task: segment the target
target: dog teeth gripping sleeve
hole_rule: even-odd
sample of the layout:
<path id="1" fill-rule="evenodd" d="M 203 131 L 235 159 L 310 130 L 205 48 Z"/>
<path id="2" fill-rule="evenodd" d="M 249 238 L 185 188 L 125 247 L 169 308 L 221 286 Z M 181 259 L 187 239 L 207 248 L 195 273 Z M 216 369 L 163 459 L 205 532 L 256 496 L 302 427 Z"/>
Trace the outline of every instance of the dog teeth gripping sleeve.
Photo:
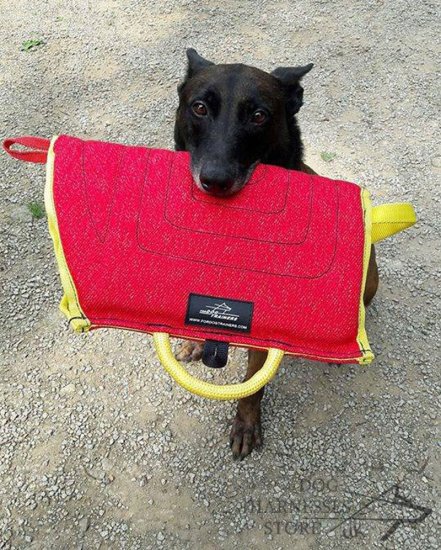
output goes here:
<path id="1" fill-rule="evenodd" d="M 158 356 L 170 375 L 185 388 L 202 396 L 218 399 L 237 399 L 254 393 L 273 377 L 284 353 L 320 361 L 367 364 L 374 358 L 365 332 L 363 295 L 372 244 L 414 224 L 417 218 L 410 204 L 392 204 L 372 207 L 368 192 L 355 184 L 260 164 L 243 190 L 229 198 L 212 197 L 199 190 L 191 176 L 188 153 L 85 140 L 63 135 L 49 140 L 27 136 L 4 140 L 3 147 L 11 156 L 28 162 L 47 163 L 45 205 L 64 292 L 60 307 L 76 331 L 87 331 L 105 326 L 152 333 Z M 195 340 L 215 340 L 233 345 L 269 350 L 266 364 L 248 381 L 235 385 L 218 386 L 193 378 L 173 357 L 168 335 Z"/>

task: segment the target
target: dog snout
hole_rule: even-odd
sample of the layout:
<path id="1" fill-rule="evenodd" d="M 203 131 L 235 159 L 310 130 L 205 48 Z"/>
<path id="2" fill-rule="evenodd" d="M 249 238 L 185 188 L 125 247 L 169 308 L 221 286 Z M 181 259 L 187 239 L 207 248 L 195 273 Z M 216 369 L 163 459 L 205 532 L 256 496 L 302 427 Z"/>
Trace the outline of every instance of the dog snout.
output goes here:
<path id="1" fill-rule="evenodd" d="M 215 165 L 209 165 L 202 168 L 199 177 L 200 183 L 203 189 L 208 193 L 219 195 L 228 194 L 231 190 L 235 182 L 234 178 L 229 174 Z"/>

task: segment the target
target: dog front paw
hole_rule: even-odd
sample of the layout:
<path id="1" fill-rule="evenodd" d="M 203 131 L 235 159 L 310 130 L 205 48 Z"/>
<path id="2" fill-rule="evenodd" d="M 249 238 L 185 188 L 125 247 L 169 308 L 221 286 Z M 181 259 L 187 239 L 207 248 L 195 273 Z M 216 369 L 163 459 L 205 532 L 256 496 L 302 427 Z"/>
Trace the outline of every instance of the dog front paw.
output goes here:
<path id="1" fill-rule="evenodd" d="M 234 459 L 238 459 L 242 460 L 251 453 L 253 449 L 259 448 L 262 444 L 262 432 L 260 419 L 258 418 L 244 420 L 238 412 L 233 422 L 230 434 L 230 445 Z"/>
<path id="2" fill-rule="evenodd" d="M 184 341 L 181 346 L 176 355 L 177 360 L 185 362 L 197 361 L 202 358 L 204 344 L 201 342 L 188 341 Z"/>

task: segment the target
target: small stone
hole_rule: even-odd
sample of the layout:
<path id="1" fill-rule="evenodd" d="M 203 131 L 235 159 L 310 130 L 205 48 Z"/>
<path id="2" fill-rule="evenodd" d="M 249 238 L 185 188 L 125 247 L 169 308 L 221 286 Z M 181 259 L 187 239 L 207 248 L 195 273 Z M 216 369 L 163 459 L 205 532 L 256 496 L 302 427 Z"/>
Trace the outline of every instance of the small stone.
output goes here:
<path id="1" fill-rule="evenodd" d="M 84 533 L 88 530 L 90 526 L 90 522 L 89 518 L 84 518 L 79 521 L 79 527 L 81 532 Z"/>
<path id="2" fill-rule="evenodd" d="M 60 395 L 66 395 L 71 394 L 75 392 L 75 384 L 71 383 L 61 388 L 60 393 Z"/>
<path id="3" fill-rule="evenodd" d="M 107 458 L 103 458 L 102 463 L 101 461 L 102 469 L 106 472 L 108 472 L 112 470 L 114 466 L 112 462 L 108 459 Z"/>

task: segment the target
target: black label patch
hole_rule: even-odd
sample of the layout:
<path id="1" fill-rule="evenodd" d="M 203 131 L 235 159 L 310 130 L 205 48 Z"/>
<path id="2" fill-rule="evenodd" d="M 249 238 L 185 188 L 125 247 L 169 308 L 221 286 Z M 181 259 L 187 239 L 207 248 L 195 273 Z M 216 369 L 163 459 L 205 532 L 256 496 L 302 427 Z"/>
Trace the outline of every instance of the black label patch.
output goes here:
<path id="1" fill-rule="evenodd" d="M 227 330 L 232 330 L 242 332 L 250 332 L 253 310 L 253 302 L 234 300 L 220 297 L 216 297 L 194 294 L 190 294 L 185 322 L 187 324 L 205 327 L 219 328 Z"/>

